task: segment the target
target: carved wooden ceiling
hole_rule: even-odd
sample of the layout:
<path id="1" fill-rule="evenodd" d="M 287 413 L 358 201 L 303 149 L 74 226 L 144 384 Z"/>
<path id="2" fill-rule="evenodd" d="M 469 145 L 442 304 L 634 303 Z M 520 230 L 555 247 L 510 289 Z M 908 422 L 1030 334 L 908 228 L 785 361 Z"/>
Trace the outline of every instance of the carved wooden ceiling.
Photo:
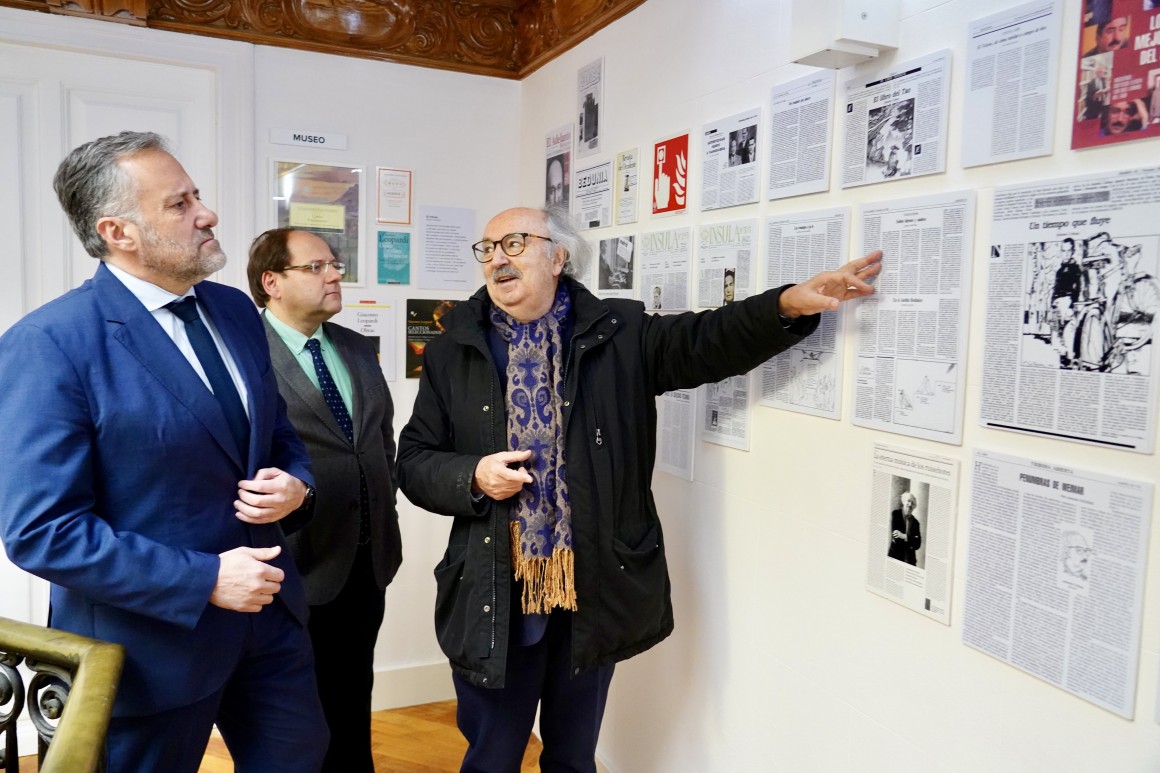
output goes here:
<path id="1" fill-rule="evenodd" d="M 153 28 L 340 55 L 371 58 L 518 80 L 640 5 L 646 0 L 0 0 L 0 5 L 126 23 Z"/>

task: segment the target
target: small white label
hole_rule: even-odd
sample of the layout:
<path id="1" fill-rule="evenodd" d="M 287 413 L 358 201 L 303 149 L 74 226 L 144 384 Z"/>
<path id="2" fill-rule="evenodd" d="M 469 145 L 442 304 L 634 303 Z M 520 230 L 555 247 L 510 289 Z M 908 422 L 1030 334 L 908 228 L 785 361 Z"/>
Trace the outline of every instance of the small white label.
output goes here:
<path id="1" fill-rule="evenodd" d="M 270 129 L 270 142 L 278 144 L 346 150 L 348 138 L 345 134 L 322 133 L 308 130 L 276 129 Z"/>

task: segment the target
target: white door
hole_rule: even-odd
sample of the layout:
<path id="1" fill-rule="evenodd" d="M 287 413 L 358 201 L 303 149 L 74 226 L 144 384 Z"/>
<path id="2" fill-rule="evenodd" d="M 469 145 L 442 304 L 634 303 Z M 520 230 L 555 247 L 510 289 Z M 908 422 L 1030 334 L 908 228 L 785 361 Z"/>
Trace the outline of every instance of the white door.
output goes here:
<path id="1" fill-rule="evenodd" d="M 164 33 L 108 23 L 0 9 L 0 181 L 0 209 L 8 225 L 0 239 L 0 333 L 28 312 L 93 276 L 98 261 L 85 253 L 58 205 L 51 183 L 58 163 L 70 150 L 87 141 L 124 130 L 155 131 L 165 136 L 212 208 L 224 199 L 252 202 L 250 115 L 238 118 L 225 115 L 235 103 L 247 101 L 252 88 L 252 48 L 246 45 Z M 0 616 L 41 624 L 47 619 L 47 585 L 21 572 L 0 555 Z M 231 223 L 230 232 L 252 233 L 248 207 L 242 210 L 247 221 Z M 225 281 L 241 277 L 236 256 L 230 268 Z"/>

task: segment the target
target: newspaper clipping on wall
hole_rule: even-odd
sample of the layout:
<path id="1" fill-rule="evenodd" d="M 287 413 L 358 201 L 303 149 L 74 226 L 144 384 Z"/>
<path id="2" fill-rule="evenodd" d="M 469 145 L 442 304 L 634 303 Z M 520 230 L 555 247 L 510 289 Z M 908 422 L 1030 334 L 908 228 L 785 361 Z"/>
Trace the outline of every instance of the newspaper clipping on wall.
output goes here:
<path id="1" fill-rule="evenodd" d="M 761 390 L 759 404 L 834 419 L 839 419 L 845 337 L 841 334 L 845 310 L 822 314 L 818 328 L 812 335 L 760 366 Z M 842 207 L 766 219 L 766 271 L 760 290 L 802 282 L 823 271 L 836 269 L 845 262 L 848 249 L 850 208 Z"/>
<path id="2" fill-rule="evenodd" d="M 967 167 L 1046 155 L 1053 151 L 1055 104 L 1061 29 L 1059 0 L 1035 0 L 971 22 L 969 29 L 964 113 L 970 117 L 970 130 L 962 133 L 962 166 Z"/>
<path id="3" fill-rule="evenodd" d="M 1147 453 L 1154 451 L 1157 402 L 1157 312 L 1160 308 L 1160 222 L 1160 167 L 1153 167 L 996 188 L 990 251 L 981 410 L 981 422 L 987 426 Z"/>
<path id="4" fill-rule="evenodd" d="M 981 450 L 974 453 L 962 633 L 962 642 L 1128 719 L 1134 716 L 1147 546 L 1154 485 Z"/>
<path id="5" fill-rule="evenodd" d="M 635 148 L 630 150 L 622 151 L 616 155 L 614 180 L 616 221 L 618 225 L 635 223 L 638 218 L 637 210 L 639 177 L 638 176 L 639 149 Z"/>
<path id="6" fill-rule="evenodd" d="M 750 410 L 749 406 L 750 384 L 750 374 L 748 373 L 720 381 L 706 384 L 701 388 L 704 394 L 702 416 L 701 439 L 717 444 L 748 451 L 749 445 Z"/>
<path id="7" fill-rule="evenodd" d="M 546 134 L 545 142 L 546 153 L 545 160 L 545 207 L 562 205 L 570 209 L 571 199 L 571 174 L 573 169 L 572 148 L 573 124 L 568 124 Z"/>
<path id="8" fill-rule="evenodd" d="M 955 459 L 876 443 L 873 452 L 871 506 L 866 589 L 949 626 L 959 464 Z"/>
<path id="9" fill-rule="evenodd" d="M 694 461 L 697 393 L 697 389 L 682 389 L 664 393 L 658 398 L 657 451 L 656 468 L 660 471 L 691 481 L 694 473 Z"/>
<path id="10" fill-rule="evenodd" d="M 860 300 L 856 308 L 856 369 L 851 412 L 856 425 L 960 445 L 964 396 L 967 320 L 969 304 L 975 192 L 955 192 L 862 206 L 863 254 L 880 248 L 892 263 L 876 280 L 876 294 Z"/>
<path id="11" fill-rule="evenodd" d="M 774 87 L 771 92 L 771 128 L 768 146 L 768 199 L 779 199 L 829 190 L 830 163 L 833 128 L 832 112 L 835 78 L 834 70 L 825 69 Z"/>
<path id="12" fill-rule="evenodd" d="M 648 310 L 688 310 L 690 298 L 689 280 L 691 259 L 690 242 L 690 229 L 685 227 L 641 234 L 639 240 L 641 299 Z"/>
<path id="13" fill-rule="evenodd" d="M 601 149 L 601 138 L 603 110 L 604 60 L 603 57 L 579 69 L 577 79 L 577 154 L 580 159 L 599 153 Z"/>
<path id="14" fill-rule="evenodd" d="M 631 235 L 601 239 L 598 244 L 597 278 L 596 293 L 599 298 L 634 298 L 634 272 L 635 238 Z"/>
<path id="15" fill-rule="evenodd" d="M 748 297 L 751 284 L 751 271 L 753 250 L 755 245 L 757 223 L 756 219 L 744 220 L 700 226 L 699 247 L 697 256 L 698 278 L 698 306 L 704 308 L 726 305 Z"/>
<path id="16" fill-rule="evenodd" d="M 574 212 L 578 224 L 581 230 L 610 226 L 612 221 L 611 161 L 578 170 L 576 176 L 576 191 Z"/>
<path id="17" fill-rule="evenodd" d="M 951 51 L 945 50 L 929 56 L 898 65 L 894 70 L 875 73 L 846 83 L 846 117 L 842 179 L 842 188 L 945 172 Z"/>
<path id="18" fill-rule="evenodd" d="M 758 135 L 760 108 L 755 108 L 704 126 L 702 137 L 703 173 L 701 195 L 701 209 L 705 211 L 758 202 L 759 194 Z"/>

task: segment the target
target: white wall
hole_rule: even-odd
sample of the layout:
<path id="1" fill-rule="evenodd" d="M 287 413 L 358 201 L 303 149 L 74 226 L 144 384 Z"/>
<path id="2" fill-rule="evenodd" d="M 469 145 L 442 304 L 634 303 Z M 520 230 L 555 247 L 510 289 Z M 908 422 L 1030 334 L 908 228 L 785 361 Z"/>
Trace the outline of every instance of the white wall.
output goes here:
<path id="1" fill-rule="evenodd" d="M 984 430 L 977 427 L 984 288 L 981 251 L 974 283 L 964 444 L 959 448 L 887 436 L 841 423 L 756 407 L 749 454 L 700 443 L 693 484 L 658 475 L 657 498 L 666 526 L 678 629 L 669 640 L 618 668 L 602 736 L 601 757 L 615 773 L 658 771 L 954 771 L 1155 771 L 1160 761 L 1160 727 L 1152 721 L 1160 648 L 1160 610 L 1145 615 L 1136 720 L 1127 722 L 959 644 L 966 495 L 960 497 L 957 576 L 951 626 L 947 629 L 863 590 L 870 448 L 883 439 L 965 459 L 976 446 L 1155 481 L 1157 458 Z M 253 146 L 220 151 L 226 170 L 237 168 L 250 198 L 221 213 L 234 267 L 241 269 L 247 237 L 272 225 L 267 189 L 271 157 L 361 166 L 392 165 L 415 170 L 415 203 L 474 207 L 482 222 L 501 208 L 542 199 L 542 137 L 574 115 L 575 70 L 599 55 L 607 58 L 606 114 L 601 118 L 609 155 L 765 102 L 770 88 L 808 70 L 788 63 L 788 13 L 771 0 L 652 0 L 521 83 L 263 47 L 253 49 L 253 71 L 221 86 L 223 115 L 250 109 L 235 95 L 253 93 Z M 978 190 L 976 245 L 984 245 L 995 184 L 1129 167 L 1157 154 L 1155 141 L 1074 153 L 1068 149 L 1067 98 L 1058 97 L 1056 151 L 1051 157 L 962 171 L 957 160 L 962 130 L 963 34 L 969 20 L 1010 4 L 995 0 L 907 1 L 899 62 L 948 46 L 954 49 L 948 174 L 877 186 L 650 222 L 644 201 L 640 225 L 601 231 L 600 237 L 965 188 Z M 391 589 L 377 656 L 376 707 L 443 698 L 449 681 L 432 632 L 433 568 L 443 550 L 448 524 L 401 501 L 405 562 Z M 346 153 L 269 145 L 269 128 L 301 123 L 350 137 Z M 177 35 L 90 22 L 130 55 L 141 45 L 153 56 Z M 401 304 L 406 296 L 440 297 L 413 287 L 347 292 Z M 416 382 L 392 382 L 399 428 L 410 413 Z M 1065 0 L 1064 52 L 1075 51 L 1080 0 Z M 1160 569 L 1153 560 L 1145 593 L 1149 601 L 1160 591 Z M 1074 89 L 1074 68 L 1064 63 L 1059 95 Z M 43 45 L 84 47 L 77 36 L 62 42 L 40 36 Z M 39 15 L 0 8 L 0 22 Z M 369 260 L 373 230 L 368 222 L 362 235 Z M 1160 538 L 1154 529 L 1150 549 L 1155 555 Z"/>
<path id="2" fill-rule="evenodd" d="M 268 47 L 255 48 L 255 234 L 274 225 L 269 192 L 272 159 L 351 165 L 364 168 L 368 183 L 373 184 L 376 165 L 414 170 L 413 221 L 422 205 L 475 208 L 480 229 L 493 213 L 515 204 L 518 185 L 519 82 Z M 386 613 L 376 652 L 375 709 L 453 698 L 449 669 L 434 636 L 433 613 L 435 590 L 432 571 L 445 549 L 450 520 L 413 507 L 400 493 L 399 506 L 405 561 L 387 593 Z M 465 298 L 465 294 L 417 288 L 418 257 L 412 259 L 411 286 L 374 286 L 374 274 L 368 287 L 345 289 L 346 302 L 370 299 L 394 304 L 401 332 L 406 297 Z M 270 128 L 290 128 L 347 134 L 349 145 L 345 152 L 270 144 Z M 398 432 L 410 416 L 418 379 L 401 379 L 389 384 L 396 409 L 395 427 Z M 374 268 L 375 240 L 373 190 L 367 193 L 362 231 L 364 268 Z M 421 232 L 411 227 L 412 256 L 419 255 Z M 398 373 L 404 373 L 400 340 Z M 471 271 L 480 276 L 473 261 Z"/>
<path id="3" fill-rule="evenodd" d="M 649 218 L 647 171 L 642 177 L 641 223 L 601 230 L 597 238 L 962 189 L 978 192 L 964 441 L 961 447 L 914 440 L 764 407 L 754 407 L 750 453 L 699 442 L 692 484 L 657 473 L 655 491 L 667 534 L 677 630 L 669 640 L 618 667 L 601 736 L 600 758 L 615 773 L 658 771 L 805 771 L 842 772 L 1155 771 L 1160 769 L 1160 726 L 1154 720 L 1160 648 L 1160 566 L 1153 560 L 1148 577 L 1135 721 L 1126 721 L 959 643 L 970 471 L 964 463 L 960 493 L 952 624 L 946 628 L 864 590 L 872 443 L 892 442 L 968 461 L 974 448 L 1018 454 L 1153 482 L 1157 480 L 1157 457 L 980 429 L 978 423 L 985 292 L 985 253 L 995 185 L 1156 163 L 1160 144 L 1148 141 L 1082 152 L 1071 152 L 1068 119 L 1081 0 L 1066 0 L 1054 152 L 1050 157 L 962 170 L 958 149 L 967 120 L 962 110 L 965 35 L 969 21 L 1016 3 L 993 0 L 904 0 L 901 47 L 882 63 L 906 61 L 947 47 L 953 52 L 948 173 L 894 184 L 840 191 L 835 170 L 831 192 L 701 214 L 696 191 L 687 216 Z M 788 61 L 788 4 L 757 0 L 652 0 L 523 81 L 521 190 L 531 202 L 543 195 L 542 136 L 575 116 L 575 71 L 600 55 L 606 58 L 605 113 L 600 117 L 607 155 L 639 145 L 647 159 L 653 141 L 767 102 L 771 87 L 810 71 Z M 693 176 L 701 172 L 699 149 L 691 151 Z M 1153 528 L 1150 553 L 1160 550 L 1160 530 Z M 846 385 L 852 382 L 852 351 L 848 351 Z M 855 71 L 839 72 L 839 88 Z M 857 222 L 850 243 L 860 243 Z"/>
<path id="4" fill-rule="evenodd" d="M 231 261 L 216 278 L 245 289 L 246 250 L 254 235 L 274 225 L 270 201 L 271 159 L 326 163 L 361 168 L 372 182 L 376 165 L 400 167 L 414 171 L 413 209 L 429 204 L 477 209 L 482 222 L 496 211 L 514 205 L 518 186 L 519 82 L 250 45 L 87 20 L 0 8 L 0 43 L 37 47 L 42 52 L 73 51 L 83 54 L 81 72 L 52 76 L 65 82 L 63 97 L 37 83 L 43 72 L 0 84 L 0 103 L 5 107 L 0 132 L 9 149 L 0 168 L 19 171 L 6 178 L 5 201 L 13 205 L 14 231 L 1 239 L 4 274 L 27 288 L 7 286 L 1 298 L 9 303 L 0 322 L 6 325 L 89 276 L 96 264 L 88 258 L 74 277 L 58 267 L 65 243 L 75 241 L 51 192 L 51 177 L 61 157 L 75 145 L 51 124 L 53 104 L 41 109 L 49 115 L 36 124 L 10 96 L 32 90 L 42 104 L 59 97 L 67 106 L 69 77 L 92 79 L 116 92 L 124 74 L 102 64 L 102 57 L 116 55 L 140 68 L 139 76 L 176 65 L 212 73 L 212 95 L 202 102 L 214 135 L 206 168 L 183 158 L 203 190 L 220 217 L 219 232 Z M 444 550 L 450 521 L 418 509 L 399 497 L 405 561 L 387 594 L 386 614 L 376 654 L 375 709 L 453 698 L 449 670 L 435 640 L 432 621 L 435 587 L 431 572 Z M 0 553 L 0 612 L 41 625 L 46 620 L 47 586 L 18 571 Z M 398 329 L 402 331 L 406 297 L 466 297 L 463 293 L 422 290 L 415 285 L 415 263 L 410 286 L 380 287 L 347 288 L 347 301 L 370 299 L 394 305 Z M 348 135 L 346 152 L 270 144 L 270 128 L 309 128 Z M 396 408 L 396 432 L 410 415 L 418 380 L 401 379 L 390 384 Z M 375 236 L 373 191 L 364 190 L 363 263 L 373 268 Z M 16 70 L 31 57 L 14 47 L 0 49 L 3 71 Z M 107 119 L 119 128 L 135 128 L 133 111 L 125 109 L 119 126 L 110 106 Z M 412 228 L 412 249 L 418 254 L 420 233 Z M 402 341 L 398 341 L 398 372 L 403 374 Z M 54 282 L 42 279 L 50 266 Z M 17 161 L 34 157 L 23 170 Z"/>

